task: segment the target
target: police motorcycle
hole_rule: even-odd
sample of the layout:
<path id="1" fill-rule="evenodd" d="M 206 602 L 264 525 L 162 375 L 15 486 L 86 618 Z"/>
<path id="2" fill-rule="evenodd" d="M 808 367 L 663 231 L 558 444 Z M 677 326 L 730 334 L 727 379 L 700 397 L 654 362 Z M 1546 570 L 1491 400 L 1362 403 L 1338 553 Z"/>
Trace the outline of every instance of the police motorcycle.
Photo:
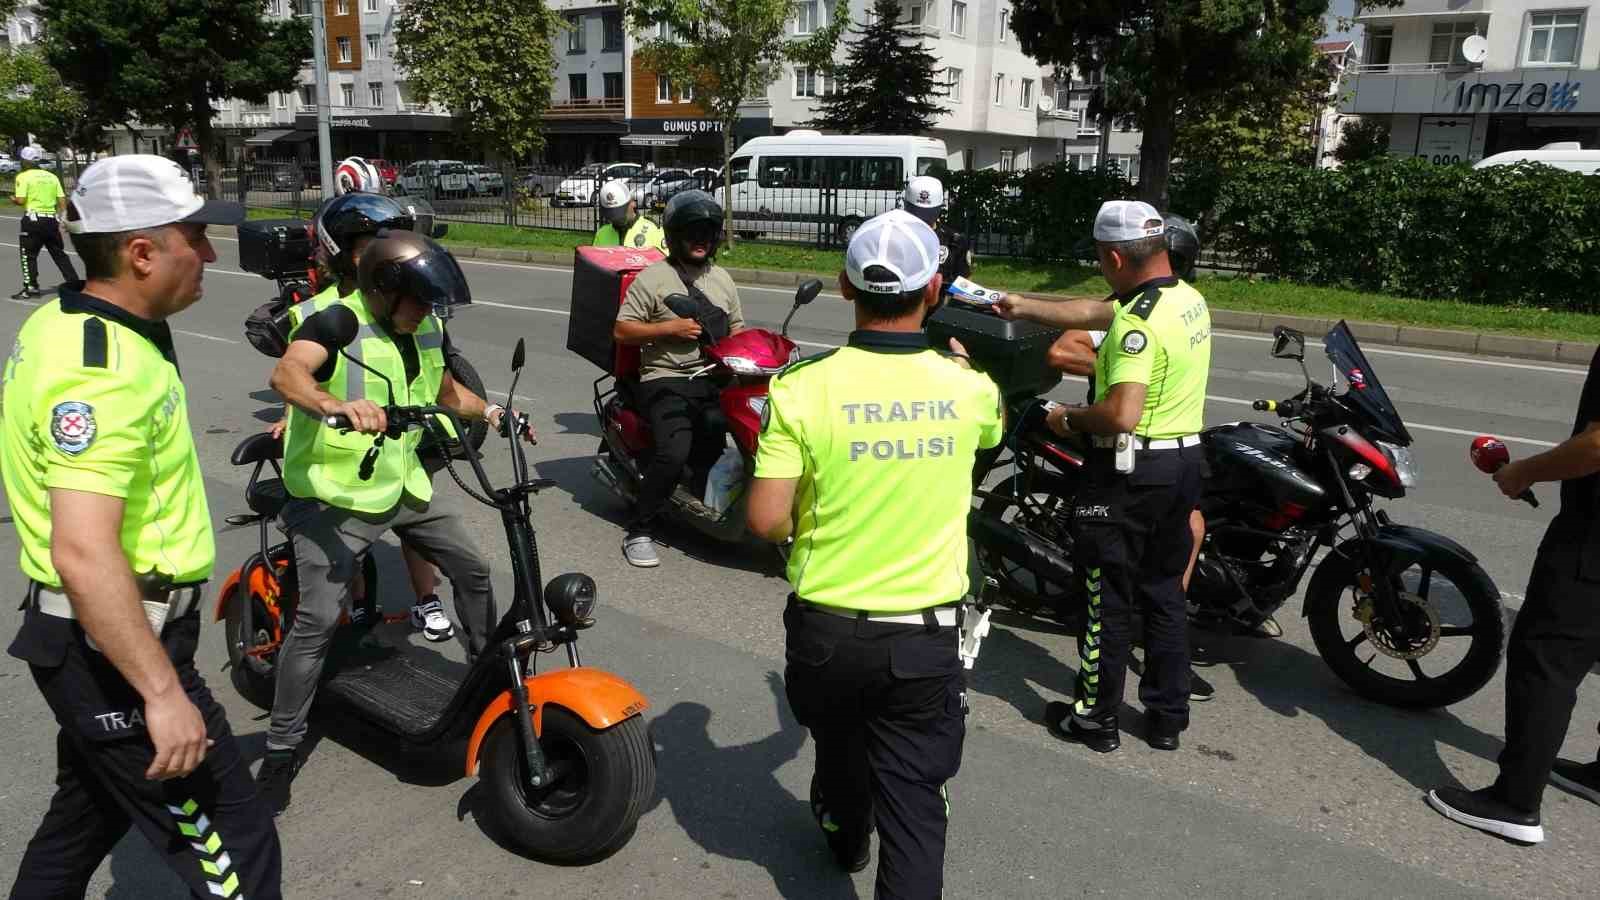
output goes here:
<path id="1" fill-rule="evenodd" d="M 530 499 L 554 481 L 532 478 L 518 435 L 527 425 L 508 418 L 500 433 L 509 441 L 514 482 L 496 487 L 476 453 L 465 455 L 477 487 L 464 482 L 449 455 L 443 465 L 466 495 L 500 513 L 516 581 L 512 601 L 478 657 L 457 682 L 417 663 L 403 651 L 379 660 L 332 654 L 316 702 L 354 715 L 410 748 L 431 750 L 466 740 L 465 775 L 478 777 L 484 794 L 486 823 L 514 847 L 534 857 L 558 863 L 585 862 L 609 855 L 628 841 L 655 788 L 654 758 L 642 713 L 650 703 L 622 677 L 582 664 L 577 643 L 582 631 L 595 625 L 596 585 L 590 575 L 562 573 L 543 585 Z M 233 683 L 250 700 L 270 709 L 277 653 L 292 627 L 298 593 L 292 543 L 270 544 L 269 527 L 288 500 L 280 465 L 282 440 L 260 432 L 244 440 L 233 453 L 234 465 L 253 467 L 245 493 L 250 515 L 230 518 L 230 523 L 259 523 L 260 550 L 224 580 L 214 615 L 223 622 Z M 384 407 L 390 429 L 378 439 L 400 439 L 408 429 L 423 429 L 444 441 L 442 419 L 464 434 L 465 426 L 450 410 L 437 406 L 396 406 Z M 356 339 L 358 324 L 346 308 L 333 307 L 340 348 Z M 563 650 L 568 666 L 536 674 L 539 657 Z M 519 339 L 511 360 L 513 394 L 525 361 L 525 343 Z M 331 416 L 324 425 L 348 431 L 352 425 L 345 416 Z M 341 348 L 347 364 L 362 365 Z"/>

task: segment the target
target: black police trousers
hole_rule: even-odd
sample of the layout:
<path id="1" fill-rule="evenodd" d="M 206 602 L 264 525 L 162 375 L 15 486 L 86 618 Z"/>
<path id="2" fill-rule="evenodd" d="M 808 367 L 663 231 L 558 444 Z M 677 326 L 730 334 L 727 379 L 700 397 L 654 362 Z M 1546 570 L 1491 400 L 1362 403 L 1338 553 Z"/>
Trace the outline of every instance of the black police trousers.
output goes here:
<path id="1" fill-rule="evenodd" d="M 195 898 L 280 898 L 280 846 L 270 810 L 259 800 L 253 779 L 226 720 L 192 662 L 200 627 L 198 611 L 167 625 L 161 637 L 186 692 L 203 717 L 212 744 L 200 766 L 184 778 L 153 782 L 144 776 L 155 754 L 144 725 L 142 700 L 101 653 L 89 647 L 77 624 L 29 610 L 28 617 L 54 620 L 73 633 L 50 653 L 19 646 L 33 622 L 26 623 L 12 654 L 29 659 L 31 674 L 58 722 L 56 792 L 21 861 L 11 895 L 14 900 L 83 897 L 92 874 L 132 825 L 138 829 Z"/>
<path id="2" fill-rule="evenodd" d="M 638 383 L 635 388 L 638 404 L 649 420 L 654 444 L 653 454 L 643 473 L 643 480 L 630 529 L 646 529 L 652 525 L 681 479 L 686 465 L 692 465 L 700 480 L 721 455 L 725 444 L 725 421 L 720 411 L 717 387 L 705 378 L 662 378 Z"/>
<path id="3" fill-rule="evenodd" d="M 1130 652 L 1132 611 L 1136 605 L 1143 615 L 1145 664 L 1139 693 L 1150 729 L 1174 732 L 1187 728 L 1189 663 L 1186 596 L 1181 583 L 1193 543 L 1188 518 L 1198 503 L 1204 471 L 1203 447 L 1137 452 L 1133 473 L 1115 472 L 1111 451 L 1091 451 L 1086 468 L 1087 481 L 1074 503 L 1071 531 L 1075 559 L 1085 578 L 1088 595 L 1087 621 L 1079 641 L 1080 669 L 1076 678 L 1074 715 L 1104 727 L 1116 727 Z"/>
<path id="4" fill-rule="evenodd" d="M 46 249 L 61 273 L 63 282 L 75 282 L 78 277 L 70 258 L 66 252 L 60 230 L 58 219 L 52 216 L 31 217 L 25 214 L 21 222 L 19 246 L 23 287 L 34 290 L 39 289 L 38 260 L 41 249 Z"/>
<path id="5" fill-rule="evenodd" d="M 1495 786 L 1502 800 L 1522 810 L 1538 812 L 1549 775 L 1567 733 L 1579 685 L 1600 657 L 1600 582 L 1579 576 L 1588 543 L 1582 535 L 1589 523 L 1568 523 L 1559 518 L 1552 524 L 1536 556 L 1523 604 L 1517 615 L 1508 644 L 1506 660 L 1506 744 L 1499 758 L 1500 773 Z"/>
<path id="6" fill-rule="evenodd" d="M 852 846 L 875 827 L 879 838 L 875 897 L 881 900 L 941 897 L 948 811 L 945 783 L 959 770 L 965 733 L 964 678 L 956 628 L 882 623 L 840 617 L 792 600 L 783 617 L 786 629 L 786 694 L 797 721 L 810 729 L 816 748 L 816 781 L 819 794 L 846 847 Z"/>

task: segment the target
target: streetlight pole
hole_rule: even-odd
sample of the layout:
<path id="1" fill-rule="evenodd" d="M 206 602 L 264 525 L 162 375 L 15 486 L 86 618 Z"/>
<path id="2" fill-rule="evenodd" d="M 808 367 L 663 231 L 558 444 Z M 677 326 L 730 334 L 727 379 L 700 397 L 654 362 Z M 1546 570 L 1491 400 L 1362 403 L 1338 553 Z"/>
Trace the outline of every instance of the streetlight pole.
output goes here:
<path id="1" fill-rule="evenodd" d="M 312 27 L 314 50 L 314 84 L 316 101 L 319 166 L 323 200 L 332 197 L 333 175 L 331 141 L 331 111 L 328 81 L 329 74 L 326 29 L 326 0 L 309 0 L 312 10 Z"/>

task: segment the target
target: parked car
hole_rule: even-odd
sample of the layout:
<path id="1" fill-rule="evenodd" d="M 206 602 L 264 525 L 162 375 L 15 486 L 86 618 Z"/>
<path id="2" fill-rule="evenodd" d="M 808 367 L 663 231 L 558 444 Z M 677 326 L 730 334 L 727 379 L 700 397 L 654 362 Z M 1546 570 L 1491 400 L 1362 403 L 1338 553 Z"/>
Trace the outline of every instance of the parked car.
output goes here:
<path id="1" fill-rule="evenodd" d="M 518 184 L 523 195 L 534 198 L 554 195 L 562 181 L 567 177 L 566 171 L 545 167 L 525 167 L 517 170 Z"/>
<path id="2" fill-rule="evenodd" d="M 249 186 L 251 190 L 274 191 L 292 191 L 300 189 L 304 177 L 300 167 L 284 164 L 267 164 L 255 166 L 251 171 Z"/>
<path id="3" fill-rule="evenodd" d="M 632 179 L 640 177 L 644 172 L 643 166 L 633 163 L 615 163 L 609 164 L 591 163 L 571 177 L 561 181 L 551 199 L 551 206 L 565 206 L 594 205 L 600 186 L 607 181 L 615 179 Z"/>
<path id="4" fill-rule="evenodd" d="M 717 185 L 718 170 L 707 168 L 699 168 L 692 170 L 673 168 L 658 171 L 636 194 L 641 209 L 662 210 L 673 195 L 685 190 L 714 190 Z"/>
<path id="5" fill-rule="evenodd" d="M 398 177 L 399 171 L 397 165 L 384 159 L 376 158 L 368 158 L 368 162 L 378 170 L 384 189 L 392 190 Z"/>
<path id="6" fill-rule="evenodd" d="M 500 196 L 504 191 L 504 176 L 500 171 L 487 165 L 467 165 L 467 188 L 469 193 L 475 196 L 484 195 Z"/>
<path id="7" fill-rule="evenodd" d="M 8 156 L 0 155 L 0 174 L 17 174 L 20 170 L 20 162 Z"/>
<path id="8" fill-rule="evenodd" d="M 394 189 L 396 194 L 446 195 L 453 194 L 465 194 L 467 190 L 467 164 L 458 160 L 422 160 L 409 165 L 398 177 Z"/>

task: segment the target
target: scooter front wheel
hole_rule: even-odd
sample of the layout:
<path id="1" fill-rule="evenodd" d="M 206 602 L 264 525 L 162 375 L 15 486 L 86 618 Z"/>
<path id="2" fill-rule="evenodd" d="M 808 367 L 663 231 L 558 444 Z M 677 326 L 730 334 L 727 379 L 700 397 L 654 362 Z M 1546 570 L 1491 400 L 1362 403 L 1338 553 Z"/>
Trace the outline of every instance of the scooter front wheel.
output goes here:
<path id="1" fill-rule="evenodd" d="M 638 714 L 604 730 L 595 731 L 570 711 L 553 705 L 544 707 L 539 741 L 556 781 L 548 789 L 536 790 L 530 785 L 526 760 L 513 716 L 503 716 L 488 733 L 481 756 L 480 778 L 485 797 L 485 818 L 504 840 L 530 855 L 553 863 L 587 863 L 606 857 L 626 844 L 654 790 L 655 770 L 654 758 L 644 721 Z"/>
<path id="2" fill-rule="evenodd" d="M 235 688 L 247 701 L 260 708 L 271 710 L 275 693 L 274 665 L 272 657 L 247 653 L 270 640 L 270 635 L 259 625 L 268 621 L 269 614 L 265 606 L 236 585 L 223 600 L 224 614 L 224 632 L 227 645 L 231 680 Z M 244 635 L 242 602 L 254 602 L 252 619 L 259 627 L 254 635 Z"/>

